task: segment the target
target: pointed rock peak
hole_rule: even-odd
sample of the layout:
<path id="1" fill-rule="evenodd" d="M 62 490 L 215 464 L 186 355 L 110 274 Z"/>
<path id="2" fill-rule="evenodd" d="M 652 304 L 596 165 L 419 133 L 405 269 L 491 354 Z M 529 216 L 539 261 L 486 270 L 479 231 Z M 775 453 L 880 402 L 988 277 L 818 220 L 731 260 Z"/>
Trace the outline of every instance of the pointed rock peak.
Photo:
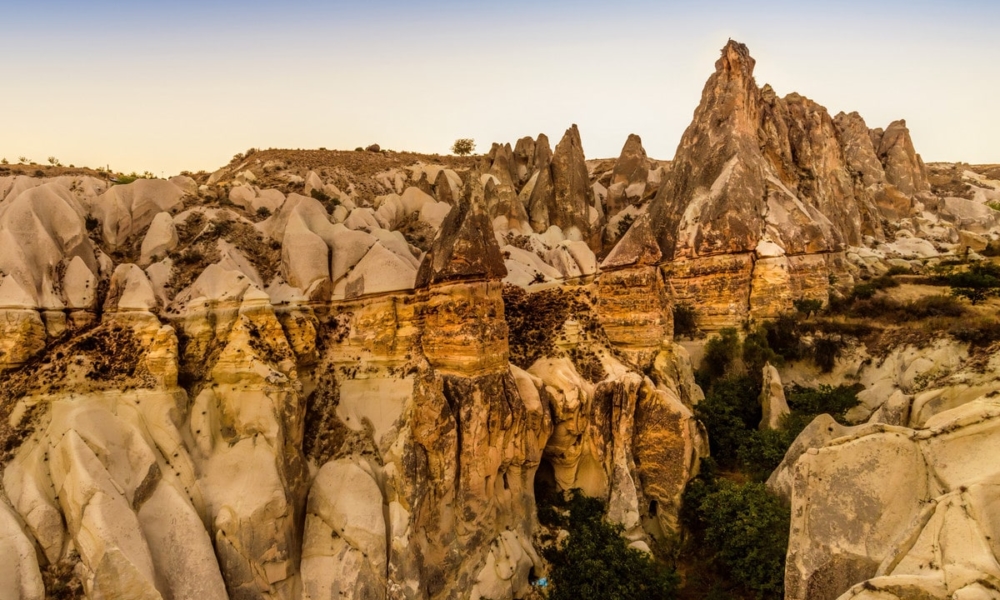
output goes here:
<path id="1" fill-rule="evenodd" d="M 609 270 L 631 266 L 657 265 L 663 256 L 655 234 L 652 227 L 649 213 L 643 213 L 635 221 L 622 238 L 615 246 L 601 265 L 602 269 Z"/>
<path id="2" fill-rule="evenodd" d="M 755 60 L 751 57 L 747 46 L 734 40 L 730 39 L 726 45 L 722 50 L 720 59 L 716 63 L 716 72 L 739 72 L 748 75 L 752 75 L 755 64 Z"/>
<path id="3" fill-rule="evenodd" d="M 551 161 L 552 155 L 552 151 L 548 137 L 544 133 L 540 133 L 535 144 L 534 164 L 536 169 L 541 169 L 547 167 Z"/>
<path id="4" fill-rule="evenodd" d="M 491 223 L 484 209 L 484 190 L 481 180 L 481 175 L 476 169 L 468 173 L 462 201 L 450 211 L 444 221 L 432 247 L 421 263 L 416 277 L 415 288 L 423 288 L 431 285 L 463 280 L 499 280 L 506 276 L 507 272 Z"/>
<path id="5" fill-rule="evenodd" d="M 630 134 L 622 148 L 621 152 L 614 166 L 616 173 L 620 171 L 619 166 L 625 163 L 633 161 L 638 158 L 646 160 L 646 154 L 642 144 L 641 137 L 636 134 Z"/>
<path id="6" fill-rule="evenodd" d="M 470 204 L 482 213 L 485 206 L 485 188 L 484 190 L 482 171 L 478 169 L 471 169 L 466 173 L 460 201 L 459 205 Z"/>
<path id="7" fill-rule="evenodd" d="M 438 201 L 450 204 L 455 204 L 456 198 L 450 182 L 444 169 L 441 169 L 438 173 L 435 179 L 434 186 L 435 194 Z"/>
<path id="8" fill-rule="evenodd" d="M 566 130 L 563 137 L 557 145 L 555 150 L 555 154 L 568 151 L 572 148 L 579 148 L 582 155 L 582 143 L 577 124 L 572 124 L 571 127 Z"/>

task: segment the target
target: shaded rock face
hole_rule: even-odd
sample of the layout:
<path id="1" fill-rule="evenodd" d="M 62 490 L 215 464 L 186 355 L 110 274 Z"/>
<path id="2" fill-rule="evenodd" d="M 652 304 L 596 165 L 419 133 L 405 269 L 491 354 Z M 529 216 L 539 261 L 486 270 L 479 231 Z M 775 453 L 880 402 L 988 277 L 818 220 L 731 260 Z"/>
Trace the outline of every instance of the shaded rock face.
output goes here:
<path id="1" fill-rule="evenodd" d="M 904 119 L 892 122 L 881 135 L 876 152 L 884 166 L 887 181 L 892 184 L 904 194 L 911 195 L 930 190 L 926 169 L 920 157 L 915 150 Z"/>
<path id="2" fill-rule="evenodd" d="M 479 175 L 474 172 L 469 176 L 465 198 L 449 212 L 432 247 L 423 260 L 416 276 L 416 288 L 462 279 L 502 279 L 507 273 L 490 221 L 484 209 L 484 193 Z M 512 199 L 516 204 L 517 198 Z"/>
<path id="3" fill-rule="evenodd" d="M 538 233 L 543 233 L 552 226 L 558 227 L 569 239 L 585 241 L 595 251 L 599 249 L 600 239 L 600 226 L 578 128 L 574 125 L 568 129 L 552 154 L 550 162 L 542 162 L 545 158 L 541 143 L 536 144 L 536 165 L 540 173 L 527 205 L 532 228 Z"/>
<path id="4" fill-rule="evenodd" d="M 983 467 L 978 456 L 995 443 L 998 407 L 990 400 L 980 400 L 940 413 L 919 430 L 881 425 L 862 425 L 802 456 L 792 470 L 792 524 L 786 575 L 786 598 L 868 598 L 875 591 L 884 590 L 889 598 L 923 597 L 932 598 L 962 597 L 997 575 L 995 524 L 992 514 L 996 491 L 996 469 Z"/>
<path id="5" fill-rule="evenodd" d="M 607 219 L 611 218 L 627 206 L 641 201 L 645 194 L 649 171 L 649 162 L 639 136 L 634 134 L 630 134 L 613 169 L 604 210 Z"/>

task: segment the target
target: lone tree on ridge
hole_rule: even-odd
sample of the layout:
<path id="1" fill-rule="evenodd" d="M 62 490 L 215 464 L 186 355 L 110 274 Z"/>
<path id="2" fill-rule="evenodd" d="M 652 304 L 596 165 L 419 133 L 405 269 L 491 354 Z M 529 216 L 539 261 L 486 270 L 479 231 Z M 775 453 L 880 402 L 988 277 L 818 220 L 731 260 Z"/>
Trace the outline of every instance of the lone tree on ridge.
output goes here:
<path id="1" fill-rule="evenodd" d="M 461 156 L 467 156 L 473 152 L 475 148 L 475 143 L 473 139 L 469 138 L 459 138 L 454 143 L 451 150 L 455 154 Z"/>

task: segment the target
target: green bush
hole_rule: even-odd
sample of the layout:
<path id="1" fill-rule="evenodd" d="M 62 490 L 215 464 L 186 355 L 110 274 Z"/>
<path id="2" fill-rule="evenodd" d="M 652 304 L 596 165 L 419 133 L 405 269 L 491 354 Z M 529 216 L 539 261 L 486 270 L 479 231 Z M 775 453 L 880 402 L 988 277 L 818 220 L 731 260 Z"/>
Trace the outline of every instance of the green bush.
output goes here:
<path id="1" fill-rule="evenodd" d="M 704 357 L 699 375 L 704 382 L 703 387 L 724 376 L 731 371 L 742 354 L 742 346 L 736 328 L 724 328 L 716 335 L 710 338 L 706 344 Z"/>
<path id="2" fill-rule="evenodd" d="M 737 457 L 741 471 L 760 481 L 766 480 L 782 461 L 788 449 L 802 428 L 788 428 L 784 425 L 781 429 L 775 430 L 768 429 L 750 432 L 741 445 L 737 450 Z"/>
<path id="3" fill-rule="evenodd" d="M 1000 267 L 994 264 L 985 262 L 972 265 L 967 271 L 949 275 L 947 279 L 949 284 L 952 288 L 952 295 L 968 298 L 974 306 L 990 297 L 1000 295 Z"/>
<path id="4" fill-rule="evenodd" d="M 561 525 L 566 527 L 570 537 L 557 547 L 547 549 L 544 553 L 552 568 L 550 575 L 552 590 L 548 600 L 575 600 L 590 599 L 629 600 L 637 598 L 663 599 L 667 600 L 675 598 L 679 578 L 674 571 L 655 562 L 648 554 L 628 547 L 627 542 L 622 536 L 623 526 L 604 521 L 604 505 L 599 499 L 587 497 L 578 490 L 573 490 L 570 500 L 562 505 L 568 509 L 568 517 L 563 517 Z"/>
<path id="5" fill-rule="evenodd" d="M 799 323 L 794 314 L 786 313 L 781 315 L 776 319 L 765 324 L 764 329 L 769 347 L 788 361 L 798 360 L 803 357 L 804 351 Z"/>
<path id="6" fill-rule="evenodd" d="M 811 299 L 800 299 L 793 301 L 793 307 L 799 312 L 808 316 L 818 312 L 822 309 L 823 303 L 821 300 Z"/>
<path id="7" fill-rule="evenodd" d="M 451 149 L 454 154 L 461 156 L 466 156 L 472 153 L 475 148 L 475 143 L 473 139 L 469 138 L 459 138 L 454 143 Z"/>
<path id="8" fill-rule="evenodd" d="M 889 269 L 885 275 L 889 277 L 897 275 L 909 275 L 913 273 L 912 268 L 908 267 L 904 267 L 900 265 L 893 265 Z"/>
<path id="9" fill-rule="evenodd" d="M 987 347 L 1000 340 L 1000 322 L 992 318 L 985 318 L 976 320 L 969 322 L 962 322 L 953 327 L 949 332 L 955 339 L 969 344 L 974 347 Z"/>
<path id="10" fill-rule="evenodd" d="M 749 374 L 755 377 L 761 377 L 762 370 L 767 362 L 777 366 L 783 364 L 783 358 L 772 350 L 768 341 L 766 328 L 759 328 L 746 335 L 742 343 L 741 356 L 744 367 Z"/>
<path id="11" fill-rule="evenodd" d="M 841 350 L 841 343 L 825 337 L 818 337 L 814 340 L 813 349 L 813 356 L 814 362 L 824 374 L 832 371 L 835 365 L 836 359 L 839 355 Z"/>
<path id="12" fill-rule="evenodd" d="M 696 415 L 708 430 L 711 456 L 724 468 L 734 468 L 737 464 L 739 448 L 748 441 L 751 431 L 755 431 L 761 419 L 762 414 L 759 402 L 759 397 L 761 386 L 760 381 L 748 375 L 735 375 L 716 380 L 708 389 L 705 398 L 695 408 Z"/>
<path id="13" fill-rule="evenodd" d="M 760 596 L 770 598 L 780 598 L 783 593 L 784 567 L 790 520 L 790 512 L 777 497 L 769 493 L 763 484 L 756 482 L 739 484 L 719 479 L 711 491 L 704 491 L 697 510 L 700 521 L 704 524 L 704 541 L 734 580 Z"/>
<path id="14" fill-rule="evenodd" d="M 850 386 L 840 385 L 835 387 L 827 385 L 821 385 L 817 388 L 808 388 L 796 385 L 791 387 L 786 395 L 786 399 L 790 409 L 795 413 L 805 415 L 814 416 L 825 413 L 829 414 L 842 423 L 847 412 L 859 404 L 856 394 L 864 388 L 861 384 Z"/>

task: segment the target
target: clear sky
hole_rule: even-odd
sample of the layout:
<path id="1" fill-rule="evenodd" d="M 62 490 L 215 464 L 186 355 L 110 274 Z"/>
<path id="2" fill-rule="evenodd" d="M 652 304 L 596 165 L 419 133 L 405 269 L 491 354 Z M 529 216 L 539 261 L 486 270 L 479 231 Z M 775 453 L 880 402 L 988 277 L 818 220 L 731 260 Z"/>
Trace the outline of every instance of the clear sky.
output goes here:
<path id="1" fill-rule="evenodd" d="M 554 144 L 570 124 L 578 123 L 588 158 L 617 156 L 629 132 L 639 133 L 650 157 L 671 159 L 720 50 L 730 37 L 747 44 L 757 61 L 757 84 L 770 83 L 781 96 L 795 90 L 836 112 L 857 110 L 873 128 L 905 117 L 917 148 L 926 161 L 1000 162 L 1000 2 L 901 0 L 780 1 L 640 0 L 557 2 L 514 0 L 484 3 L 475 0 L 259 1 L 87 2 L 5 2 L 0 28 L 0 156 L 13 162 L 22 155 L 43 164 L 49 155 L 76 164 L 171 175 L 183 170 L 214 170 L 248 147 L 354 149 L 377 141 L 383 148 L 445 154 L 456 137 L 473 137 L 482 151 L 491 143 L 546 132 Z"/>

